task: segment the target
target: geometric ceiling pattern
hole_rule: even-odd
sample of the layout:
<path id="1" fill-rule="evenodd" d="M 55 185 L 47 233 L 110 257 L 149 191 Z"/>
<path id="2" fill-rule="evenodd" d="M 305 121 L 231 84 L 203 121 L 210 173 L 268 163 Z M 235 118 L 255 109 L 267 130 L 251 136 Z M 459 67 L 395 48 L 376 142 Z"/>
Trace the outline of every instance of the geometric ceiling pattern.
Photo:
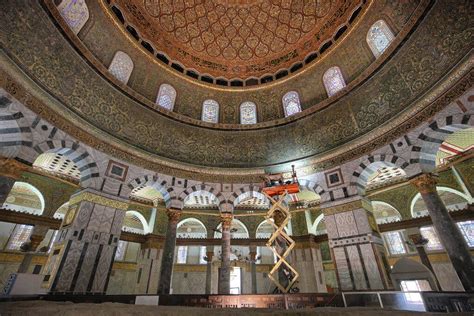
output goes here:
<path id="1" fill-rule="evenodd" d="M 248 0 L 213 1 L 207 0 L 184 1 L 116 0 L 111 3 L 120 9 L 127 23 L 133 25 L 139 34 L 156 49 L 162 52 L 170 59 L 178 62 L 186 68 L 191 68 L 201 73 L 217 77 L 244 79 L 253 76 L 258 76 L 284 68 L 288 68 L 297 61 L 301 62 L 303 58 L 313 51 L 317 51 L 320 45 L 335 34 L 338 28 L 345 24 L 350 15 L 361 2 L 354 0 L 334 0 L 330 1 L 312 0 L 299 1 L 273 0 L 252 1 Z"/>
<path id="2" fill-rule="evenodd" d="M 404 170 L 398 167 L 390 167 L 386 166 L 378 169 L 374 173 L 369 176 L 367 183 L 367 188 L 369 188 L 380 185 L 384 183 L 394 182 L 405 178 L 406 174 Z"/>
<path id="3" fill-rule="evenodd" d="M 79 180 L 80 178 L 80 171 L 73 161 L 72 161 L 66 156 L 60 153 L 43 153 L 37 158 L 33 164 L 34 167 L 40 168 L 46 171 L 67 176 L 74 179 Z"/>
<path id="4" fill-rule="evenodd" d="M 152 202 L 155 201 L 159 201 L 163 200 L 163 197 L 161 193 L 156 189 L 152 187 L 148 186 L 141 186 L 143 187 L 138 187 L 132 190 L 131 195 L 132 199 L 134 197 L 138 199 L 139 200 L 143 200 Z"/>
<path id="5" fill-rule="evenodd" d="M 215 195 L 207 191 L 201 190 L 193 192 L 186 197 L 184 201 L 185 206 L 211 207 L 215 207 L 218 205 L 218 201 Z"/>

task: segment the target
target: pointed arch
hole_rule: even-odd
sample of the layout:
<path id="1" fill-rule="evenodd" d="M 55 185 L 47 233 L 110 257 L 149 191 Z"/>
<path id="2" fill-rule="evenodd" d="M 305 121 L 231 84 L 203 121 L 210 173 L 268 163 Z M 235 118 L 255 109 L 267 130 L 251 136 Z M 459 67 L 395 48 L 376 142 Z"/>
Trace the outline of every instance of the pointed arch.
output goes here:
<path id="1" fill-rule="evenodd" d="M 265 201 L 265 205 L 269 203 L 268 199 L 263 195 L 262 190 L 259 186 L 252 185 L 248 185 L 243 187 L 242 187 L 232 193 L 230 197 L 228 198 L 227 202 L 235 206 L 239 203 L 242 199 L 250 197 L 254 197 L 254 196 L 262 199 Z"/>
<path id="2" fill-rule="evenodd" d="M 364 196 L 369 177 L 380 168 L 385 166 L 392 167 L 397 167 L 403 170 L 407 169 L 411 165 L 399 156 L 395 156 L 383 154 L 378 154 L 369 156 L 361 162 L 352 175 L 351 184 L 356 187 L 359 194 Z"/>
<path id="3" fill-rule="evenodd" d="M 326 71 L 323 76 L 323 81 L 328 97 L 330 97 L 334 95 L 341 90 L 346 87 L 346 84 L 344 78 L 340 69 L 338 66 L 334 66 L 326 70 Z"/>
<path id="4" fill-rule="evenodd" d="M 474 125 L 474 115 L 467 113 L 469 114 L 463 114 L 451 115 L 439 118 L 430 124 L 419 134 L 411 151 L 410 163 L 419 165 L 420 171 L 427 173 L 434 171 L 436 167 L 436 157 L 441 145 L 448 136 L 462 129 L 472 128 Z"/>
<path id="5" fill-rule="evenodd" d="M 33 159 L 37 160 L 38 156 L 44 153 L 58 153 L 64 156 L 66 156 L 79 168 L 80 174 L 80 185 L 85 188 L 90 187 L 96 188 L 99 185 L 98 180 L 100 176 L 98 166 L 86 149 L 85 149 L 78 143 L 74 143 L 70 141 L 60 140 L 55 140 L 51 141 L 46 141 L 35 146 L 33 148 L 38 155 Z"/>
<path id="6" fill-rule="evenodd" d="M 179 195 L 178 199 L 182 204 L 184 207 L 184 203 L 187 197 L 194 192 L 200 191 L 204 191 L 208 192 L 213 195 L 214 195 L 217 200 L 217 204 L 220 210 L 221 206 L 221 205 L 225 204 L 226 201 L 224 197 L 221 192 L 220 192 L 213 187 L 206 184 L 202 184 L 198 185 L 195 185 L 190 187 L 185 190 Z"/>
<path id="7" fill-rule="evenodd" d="M 137 218 L 140 222 L 142 225 L 143 230 L 144 234 L 151 233 L 149 225 L 147 221 L 143 215 L 139 212 L 134 210 L 129 210 L 125 212 L 125 217 L 129 216 L 133 216 Z"/>
<path id="8" fill-rule="evenodd" d="M 163 197 L 163 199 L 167 208 L 171 208 L 182 209 L 183 205 L 181 201 L 179 201 L 172 187 L 168 185 L 167 181 L 161 178 L 156 174 L 154 175 L 147 175 L 137 178 L 133 180 L 128 183 L 128 187 L 132 190 L 141 187 L 151 187 L 155 189 L 160 192 Z"/>
<path id="9" fill-rule="evenodd" d="M 124 84 L 127 84 L 130 77 L 134 68 L 133 60 L 125 53 L 121 51 L 117 51 L 114 56 L 110 65 L 109 66 L 108 71 L 118 80 Z"/>

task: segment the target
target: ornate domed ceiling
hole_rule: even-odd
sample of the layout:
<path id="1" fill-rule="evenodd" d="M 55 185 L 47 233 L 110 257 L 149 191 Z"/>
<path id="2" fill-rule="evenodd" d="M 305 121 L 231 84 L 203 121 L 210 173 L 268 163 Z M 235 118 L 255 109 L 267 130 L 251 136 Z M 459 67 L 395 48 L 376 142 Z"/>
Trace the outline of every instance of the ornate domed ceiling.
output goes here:
<path id="1" fill-rule="evenodd" d="M 238 79 L 256 78 L 290 68 L 297 62 L 301 62 L 310 54 L 317 51 L 324 42 L 332 38 L 340 27 L 345 25 L 351 14 L 360 6 L 361 0 L 301 0 L 297 1 L 279 0 L 241 1 L 235 0 L 225 1 L 197 0 L 193 1 L 121 0 L 112 1 L 122 12 L 127 23 L 135 28 L 142 39 L 150 42 L 155 49 L 163 53 L 171 60 L 178 63 L 187 69 L 192 69 L 201 74 L 208 74 L 216 78 Z"/>

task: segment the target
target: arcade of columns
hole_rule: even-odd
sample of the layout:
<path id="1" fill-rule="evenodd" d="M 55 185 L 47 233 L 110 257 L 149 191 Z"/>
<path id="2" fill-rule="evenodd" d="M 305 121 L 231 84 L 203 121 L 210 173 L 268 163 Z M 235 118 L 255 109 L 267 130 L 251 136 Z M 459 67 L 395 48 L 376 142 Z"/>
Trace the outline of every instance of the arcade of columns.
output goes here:
<path id="1" fill-rule="evenodd" d="M 58 238 L 45 268 L 46 280 L 50 293 L 105 293 L 121 232 L 122 223 L 129 201 L 90 188 L 86 188 L 72 195 L 69 202 L 70 207 L 61 227 Z M 342 291 L 370 289 L 375 290 L 392 288 L 385 251 L 369 202 L 363 197 L 358 196 L 338 201 L 334 201 L 322 206 L 326 224 L 331 251 L 336 267 L 339 286 Z M 468 246 L 449 214 L 436 189 L 437 178 L 434 174 L 426 173 L 412 178 L 411 182 L 419 191 L 427 207 L 435 228 L 466 291 L 474 291 L 474 266 L 470 256 Z M 170 293 L 177 225 L 183 210 L 168 208 L 168 222 L 164 244 L 152 240 L 142 245 L 139 260 L 142 274 L 159 275 L 158 294 Z M 222 254 L 218 285 L 218 294 L 228 294 L 230 290 L 230 252 L 231 239 L 230 232 L 232 213 L 224 212 L 221 214 L 222 230 Z M 0 205 L 4 202 L 15 182 L 29 167 L 15 160 L 3 160 L 0 166 Z M 29 254 L 34 252 L 46 234 L 47 227 L 35 226 L 28 247 Z M 422 261 L 428 268 L 432 269 L 420 238 L 419 232 L 412 232 L 409 237 L 416 247 Z M 249 245 L 251 262 L 252 286 L 252 293 L 256 293 L 256 245 Z M 212 247 L 207 246 L 206 294 L 211 292 L 211 261 L 214 254 Z M 142 292 L 147 293 L 157 279 L 149 278 Z M 32 257 L 26 255 L 19 272 L 24 271 Z M 349 267 L 346 257 L 351 258 Z"/>

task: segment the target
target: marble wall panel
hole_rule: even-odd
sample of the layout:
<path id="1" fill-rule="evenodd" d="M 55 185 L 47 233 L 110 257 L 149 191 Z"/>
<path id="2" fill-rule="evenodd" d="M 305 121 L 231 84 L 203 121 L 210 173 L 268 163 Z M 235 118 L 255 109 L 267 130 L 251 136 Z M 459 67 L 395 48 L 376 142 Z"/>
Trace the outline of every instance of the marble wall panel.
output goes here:
<path id="1" fill-rule="evenodd" d="M 353 211 L 359 234 L 368 234 L 372 232 L 372 229 L 369 223 L 368 215 L 366 210 L 364 209 L 358 209 Z"/>
<path id="2" fill-rule="evenodd" d="M 346 237 L 358 235 L 358 231 L 353 212 L 349 211 L 350 212 L 347 212 L 335 214 L 335 220 L 337 228 L 339 235 L 339 237 Z"/>
<path id="3" fill-rule="evenodd" d="M 365 279 L 364 270 L 359 254 L 358 250 L 357 245 L 353 245 L 351 246 L 347 246 L 346 248 L 350 264 L 356 290 L 363 290 L 367 289 L 367 284 Z"/>
<path id="4" fill-rule="evenodd" d="M 340 288 L 342 290 L 353 290 L 353 283 L 350 275 L 349 268 L 347 260 L 345 253 L 344 248 L 340 247 L 338 248 L 334 248 L 333 250 L 335 261 L 337 268 L 338 278 L 339 276 Z"/>
<path id="5" fill-rule="evenodd" d="M 380 275 L 379 266 L 377 265 L 377 261 L 371 244 L 362 244 L 359 245 L 361 252 L 365 268 L 366 269 L 369 282 L 370 289 L 383 289 L 383 282 Z"/>

